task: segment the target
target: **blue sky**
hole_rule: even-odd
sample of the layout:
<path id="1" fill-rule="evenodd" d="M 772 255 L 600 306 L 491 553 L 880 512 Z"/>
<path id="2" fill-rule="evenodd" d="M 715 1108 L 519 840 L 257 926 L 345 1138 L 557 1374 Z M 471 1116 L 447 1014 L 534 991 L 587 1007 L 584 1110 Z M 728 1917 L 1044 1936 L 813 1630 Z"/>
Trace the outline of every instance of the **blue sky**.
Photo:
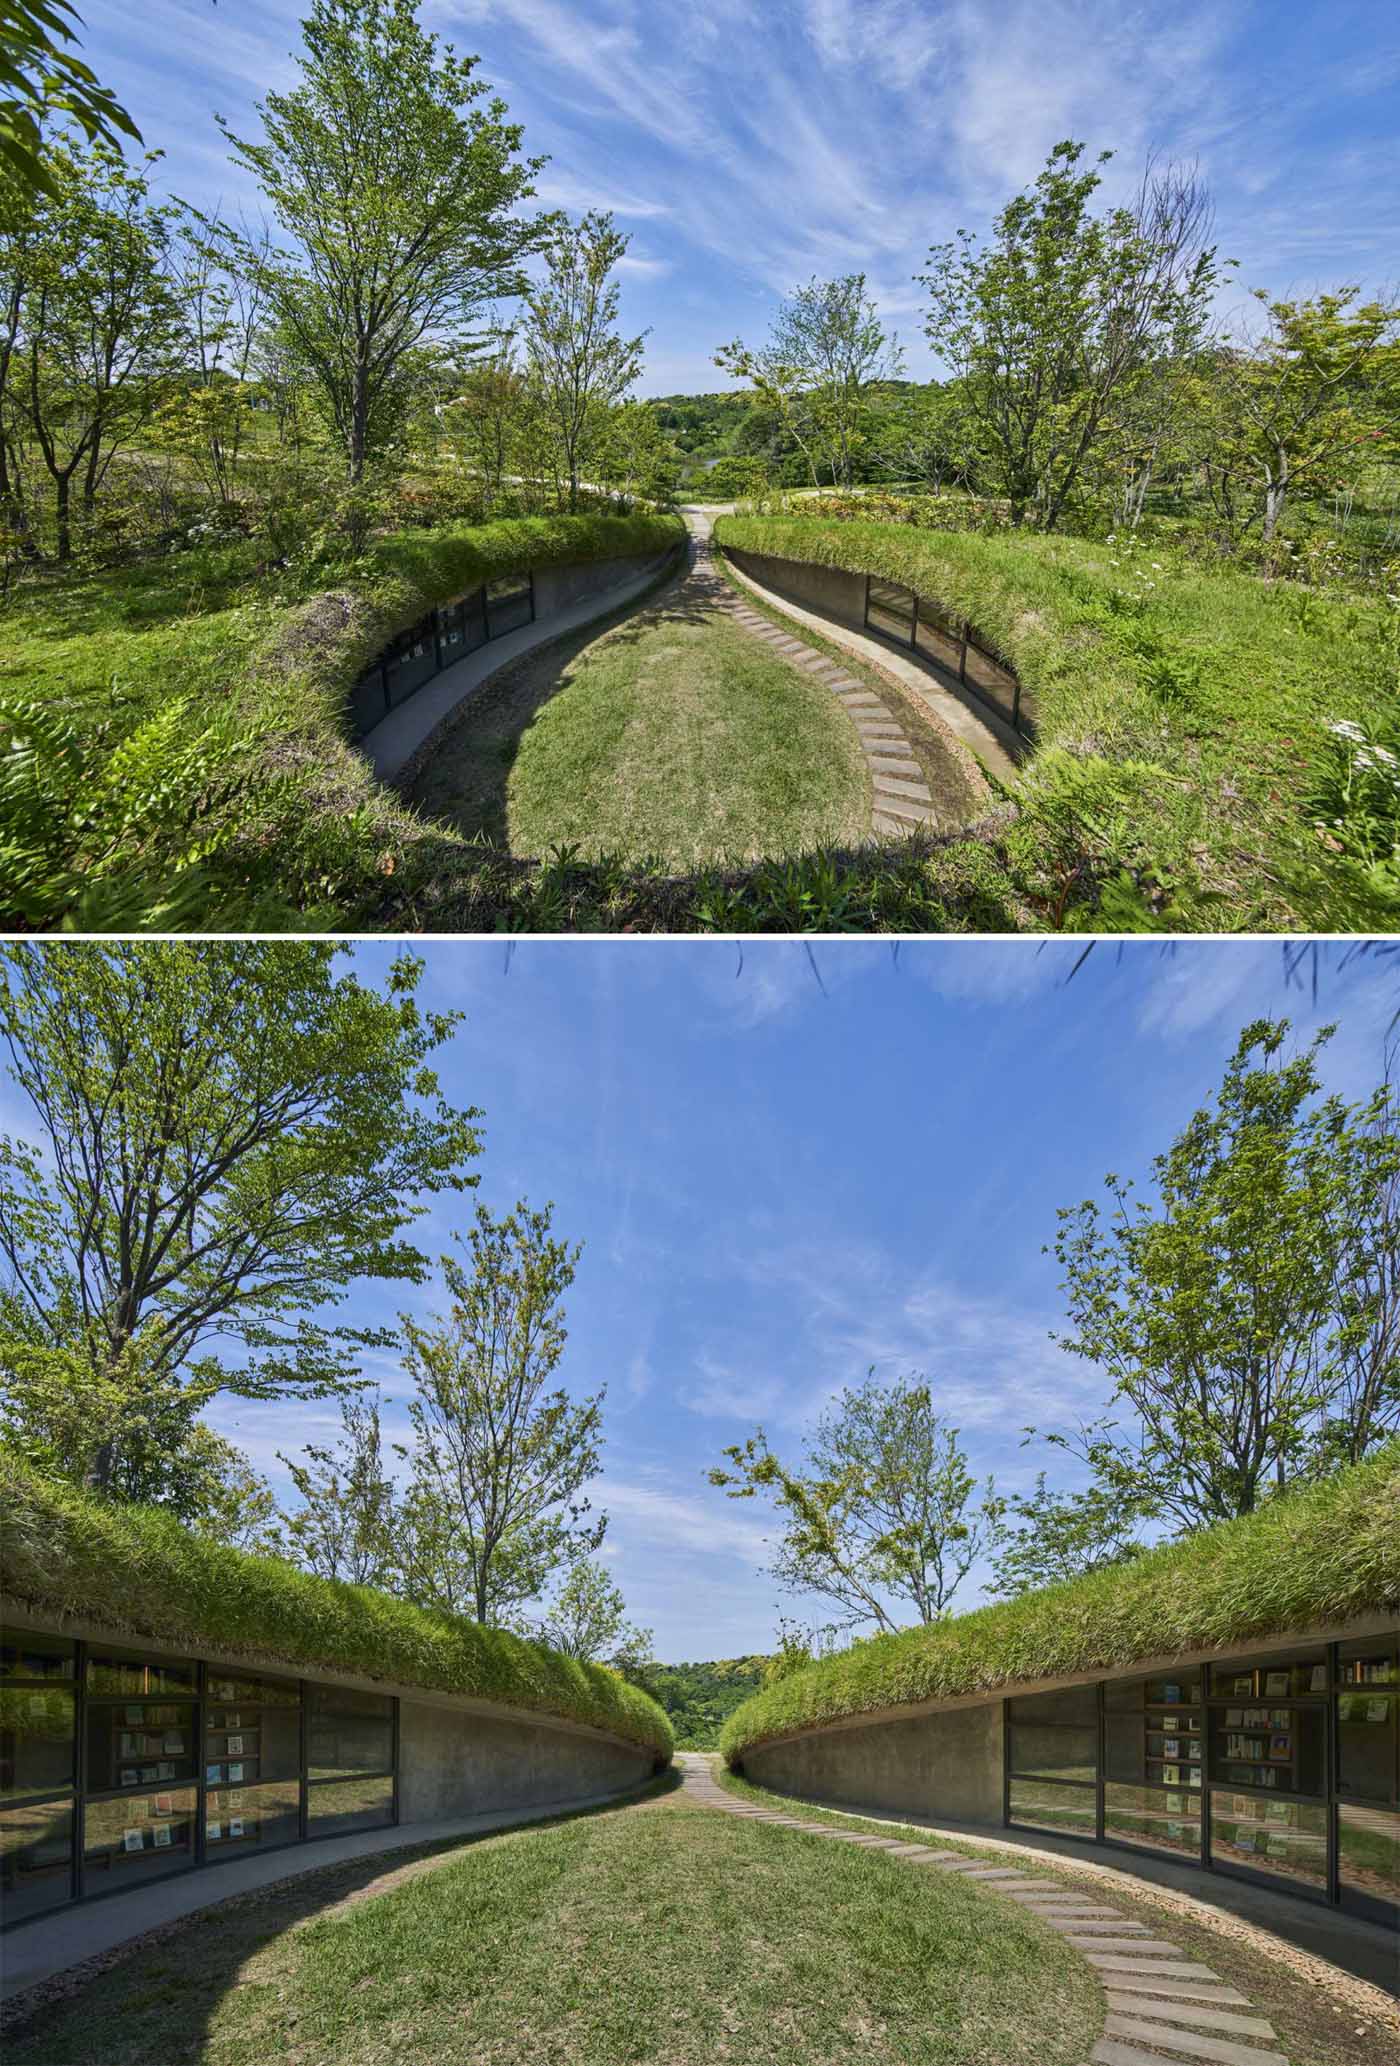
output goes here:
<path id="1" fill-rule="evenodd" d="M 563 1378 L 576 1393 L 608 1385 L 606 1466 L 597 1501 L 612 1515 L 605 1553 L 632 1609 L 669 1659 L 731 1655 L 769 1646 L 781 1601 L 766 1576 L 763 1513 L 706 1485 L 704 1469 L 762 1419 L 776 1444 L 794 1445 L 825 1401 L 873 1365 L 884 1377 L 923 1372 L 962 1431 L 976 1469 L 1028 1487 L 1038 1462 L 1019 1430 L 1094 1411 L 1103 1393 L 1099 1376 L 1048 1341 L 1061 1316 L 1051 1241 L 1057 1208 L 1095 1191 L 1107 1170 L 1138 1174 L 1213 1086 L 1241 1025 L 1257 1014 L 1290 1014 L 1301 1031 L 1337 1016 L 1328 1076 L 1351 1095 L 1376 1083 L 1386 1028 L 1400 1000 L 1396 965 L 1356 963 L 1327 977 L 1318 1005 L 1285 983 L 1277 944 L 1194 943 L 1166 956 L 1153 942 L 1101 948 L 1069 983 L 1078 944 L 939 943 L 819 946 L 820 990 L 801 946 L 721 943 L 522 943 L 508 965 L 499 944 L 430 943 L 426 996 L 467 1012 L 441 1070 L 450 1095 L 485 1110 L 480 1197 L 499 1213 L 521 1196 L 555 1202 L 558 1230 L 586 1244 L 571 1296 Z M 328 1409 L 225 1403 L 212 1417 L 277 1478 L 276 1452 L 334 1432 Z M 351 1308 L 366 1323 L 433 1309 L 436 1286 L 405 1294 L 370 1287 Z M 471 1210 L 457 1205 L 421 1223 L 423 1246 L 435 1256 Z M 401 1429 L 404 1387 L 388 1354 L 373 1364 Z M 391 948 L 359 948 L 355 965 L 366 979 L 385 967 Z"/>
<path id="2" fill-rule="evenodd" d="M 1116 196 L 1133 184 L 1148 150 L 1198 160 L 1217 198 L 1220 248 L 1241 261 L 1235 305 L 1249 285 L 1279 293 L 1394 280 L 1400 248 L 1400 17 L 1391 0 L 1187 0 L 1170 9 L 1103 0 L 709 0 L 692 10 L 631 0 L 425 0 L 424 19 L 463 52 L 472 52 L 525 128 L 528 150 L 551 155 L 540 196 L 555 207 L 611 207 L 634 240 L 625 265 L 624 317 L 630 329 L 651 328 L 643 393 L 718 388 L 712 349 L 736 335 L 758 341 L 781 295 L 808 278 L 864 269 L 916 375 L 932 371 L 913 279 L 931 243 L 987 223 L 1004 198 L 1035 175 L 1052 143 L 1068 135 L 1117 152 L 1106 191 Z M 216 108 L 247 134 L 260 93 L 291 83 L 300 7 L 289 0 L 144 0 L 141 6 L 86 0 L 86 55 L 168 157 L 161 176 L 169 189 L 200 202 L 251 203 L 254 193 L 229 163 L 211 115 Z"/>

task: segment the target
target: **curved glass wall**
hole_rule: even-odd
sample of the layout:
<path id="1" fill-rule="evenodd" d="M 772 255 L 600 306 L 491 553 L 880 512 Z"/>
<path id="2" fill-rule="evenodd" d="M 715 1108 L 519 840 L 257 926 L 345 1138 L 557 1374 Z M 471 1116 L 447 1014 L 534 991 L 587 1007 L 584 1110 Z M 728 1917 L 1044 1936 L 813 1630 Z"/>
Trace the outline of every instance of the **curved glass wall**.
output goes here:
<path id="1" fill-rule="evenodd" d="M 294 1679 L 237 1672 L 186 1658 L 12 1631 L 0 1643 L 0 1919 L 8 1928 L 71 1902 L 109 1894 L 244 1853 L 397 1822 L 398 1704 L 392 1696 Z"/>
<path id="2" fill-rule="evenodd" d="M 1006 1701 L 1006 1821 L 1017 1827 L 1087 1837 L 1251 1879 L 1330 1902 L 1393 1927 L 1400 1927 L 1400 1633 L 1252 1660 L 1183 1664 L 1175 1674 L 1097 1682 Z"/>

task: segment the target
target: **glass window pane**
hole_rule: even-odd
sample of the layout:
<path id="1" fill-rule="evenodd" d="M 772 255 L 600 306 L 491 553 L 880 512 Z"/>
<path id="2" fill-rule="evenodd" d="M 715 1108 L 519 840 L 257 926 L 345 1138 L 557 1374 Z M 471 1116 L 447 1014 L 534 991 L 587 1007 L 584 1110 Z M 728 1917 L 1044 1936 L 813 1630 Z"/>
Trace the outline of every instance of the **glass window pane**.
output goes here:
<path id="1" fill-rule="evenodd" d="M 1109 1783 L 1105 1785 L 1105 1838 L 1199 1859 L 1201 1848 L 1201 1794 Z"/>
<path id="2" fill-rule="evenodd" d="M 529 577 L 507 576 L 488 582 L 485 593 L 487 634 L 493 639 L 529 623 L 532 615 L 532 592 Z"/>
<path id="3" fill-rule="evenodd" d="M 956 675 L 961 670 L 962 644 L 959 626 L 920 597 L 915 639 L 917 649 L 930 659 Z"/>
<path id="4" fill-rule="evenodd" d="M 390 707 L 395 707 L 431 679 L 438 672 L 433 617 L 429 614 L 397 637 L 390 648 L 385 670 L 387 694 Z"/>
<path id="5" fill-rule="evenodd" d="M 1082 1787 L 1060 1786 L 1045 1781 L 1012 1779 L 1009 1784 L 1009 1809 L 1011 1822 L 1093 1839 L 1096 1831 L 1095 1789 Z"/>
<path id="6" fill-rule="evenodd" d="M 1091 1683 L 1054 1691 L 1015 1697 L 1011 1703 L 1012 1719 L 1017 1722 L 1055 1723 L 1093 1727 L 1097 1724 L 1097 1688 Z"/>
<path id="7" fill-rule="evenodd" d="M 300 1831 L 300 1781 L 293 1778 L 276 1783 L 255 1786 L 219 1787 L 206 1793 L 206 1857 L 211 1861 L 250 1849 L 297 1841 Z"/>
<path id="8" fill-rule="evenodd" d="M 71 1687 L 57 1686 L 29 1690 L 9 1685 L 0 1690 L 0 1794 L 7 1796 L 56 1792 L 74 1784 L 74 1695 Z"/>
<path id="9" fill-rule="evenodd" d="M 209 1706 L 204 1752 L 206 1784 L 235 1786 L 250 1785 L 262 1780 L 292 1778 L 299 1774 L 301 1726 L 298 1708 L 256 1704 L 241 1700 L 238 1705 Z"/>
<path id="10" fill-rule="evenodd" d="M 392 1767 L 392 1700 L 390 1696 L 318 1686 L 308 1689 L 308 1769 L 311 1777 L 328 1777 L 346 1773 L 388 1772 Z"/>
<path id="11" fill-rule="evenodd" d="M 309 1833 L 312 1837 L 333 1835 L 387 1824 L 392 1821 L 393 1782 L 390 1776 L 341 1780 L 311 1787 L 308 1791 Z"/>
<path id="12" fill-rule="evenodd" d="M 71 1900 L 72 1896 L 71 1866 L 73 1831 L 72 1800 L 5 1806 L 0 1812 L 0 1903 L 5 1923 L 15 1922 Z"/>
<path id="13" fill-rule="evenodd" d="M 1010 722 L 1013 715 L 1015 696 L 1015 678 L 1000 662 L 969 642 L 966 651 L 963 679 L 986 701 Z"/>
<path id="14" fill-rule="evenodd" d="M 386 714 L 387 707 L 383 669 L 377 665 L 357 682 L 350 693 L 349 716 L 352 736 L 358 738 L 374 727 Z"/>
<path id="15" fill-rule="evenodd" d="M 61 1638 L 10 1631 L 0 1643 L 0 1680 L 72 1679 L 74 1675 L 74 1644 Z"/>
<path id="16" fill-rule="evenodd" d="M 1321 1805 L 1241 1793 L 1211 1792 L 1211 1854 L 1213 1862 L 1240 1865 L 1325 1892 L 1327 1875 L 1326 1808 Z"/>
<path id="17" fill-rule="evenodd" d="M 129 1695 L 135 1698 L 156 1696 L 168 1693 L 193 1695 L 197 1682 L 197 1667 L 192 1661 L 153 1659 L 135 1653 L 107 1652 L 88 1655 L 86 1676 L 88 1691 L 93 1696 Z"/>
<path id="18" fill-rule="evenodd" d="M 1015 1773 L 1092 1781 L 1096 1775 L 1097 1749 L 1097 1729 L 1013 1722 L 1011 1733 L 1011 1768 Z"/>
<path id="19" fill-rule="evenodd" d="M 242 1677 L 232 1677 L 211 1671 L 207 1681 L 207 1696 L 210 1702 L 219 1704 L 268 1705 L 299 1707 L 301 1698 L 299 1683 L 294 1680 Z"/>
<path id="20" fill-rule="evenodd" d="M 137 1788 L 194 1778 L 196 1770 L 195 1708 L 193 1702 L 111 1701 L 89 1704 L 87 1711 L 87 1791 L 94 1793 L 120 1788 Z"/>
<path id="21" fill-rule="evenodd" d="M 85 1811 L 84 1892 L 89 1895 L 140 1883 L 185 1867 L 192 1863 L 197 1799 L 195 1788 L 187 1787 L 124 1799 L 88 1800 Z"/>
<path id="22" fill-rule="evenodd" d="M 1400 1814 L 1340 1803 L 1338 1810 L 1339 1871 L 1343 1903 L 1400 1926 Z"/>
<path id="23" fill-rule="evenodd" d="M 1346 1642 L 1339 1647 L 1339 1680 L 1343 1686 L 1386 1685 L 1400 1685 L 1400 1662 L 1395 1641 L 1382 1638 Z"/>
<path id="24" fill-rule="evenodd" d="M 1323 1653 L 1310 1653 L 1302 1659 L 1271 1660 L 1257 1666 L 1213 1665 L 1210 1669 L 1211 1697 L 1253 1700 L 1322 1695 L 1328 1690 L 1328 1668 Z"/>
<path id="25" fill-rule="evenodd" d="M 1338 1790 L 1388 1804 L 1397 1797 L 1397 1717 L 1400 1713 L 1400 1694 L 1385 1691 L 1341 1692 L 1338 1697 Z"/>
<path id="26" fill-rule="evenodd" d="M 1320 1707 L 1271 1705 L 1259 1701 L 1212 1708 L 1211 1776 L 1233 1786 L 1247 1785 L 1274 1792 L 1320 1794 L 1325 1788 L 1325 1711 Z"/>

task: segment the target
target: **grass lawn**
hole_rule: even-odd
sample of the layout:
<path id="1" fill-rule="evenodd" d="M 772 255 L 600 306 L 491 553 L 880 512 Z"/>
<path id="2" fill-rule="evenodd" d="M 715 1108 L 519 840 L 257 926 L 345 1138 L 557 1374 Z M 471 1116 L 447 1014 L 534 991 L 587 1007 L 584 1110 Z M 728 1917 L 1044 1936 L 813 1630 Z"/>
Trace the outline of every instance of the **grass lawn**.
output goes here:
<path id="1" fill-rule="evenodd" d="M 1100 1899 L 1179 1947 L 1184 1960 L 1208 1965 L 1222 1981 L 1242 1992 L 1273 2025 L 1291 2066 L 1400 2066 L 1400 2009 L 1357 2006 L 1360 1997 L 1342 1998 L 1300 1968 L 1280 1942 L 1278 1957 L 1265 1956 L 1242 1938 L 1192 1919 L 1145 1883 L 1140 1894 L 1076 1866 L 1074 1859 L 1028 1858 L 1013 1844 L 1001 1853 L 942 1834 L 931 1840 L 928 1829 L 879 1820 L 879 1833 L 937 1845 L 988 1862 L 1024 1865 L 1038 1877 L 1055 1879 L 1076 1896 Z M 818 1807 L 762 1788 L 724 1769 L 717 1758 L 713 1769 L 720 1784 L 740 1797 L 813 1821 L 867 1831 L 876 1826 L 871 1820 Z M 1365 1991 L 1375 2002 L 1375 1989 Z"/>
<path id="2" fill-rule="evenodd" d="M 358 1901 L 353 1869 L 225 1908 L 123 1962 L 21 2028 L 7 2046 L 7 2066 L 89 2066 L 100 2029 L 102 2066 L 383 2066 L 392 2060 L 483 2066 L 694 2066 L 713 2061 L 732 2066 L 881 2066 L 894 2061 L 948 2066 L 1082 2066 L 1102 2026 L 1103 2000 L 1090 1968 L 1044 1924 L 953 1880 L 901 1868 L 896 1861 L 725 1816 L 666 1791 L 641 1804 L 475 1843 Z"/>
<path id="3" fill-rule="evenodd" d="M 465 707 L 461 721 L 434 751 L 409 790 L 409 800 L 431 819 L 469 838 L 480 836 L 521 856 L 543 856 L 558 846 L 575 846 L 585 859 L 605 853 L 656 860 L 673 870 L 801 853 L 819 845 L 850 845 L 870 836 L 871 789 L 855 728 L 833 694 L 689 594 L 683 582 L 602 635 L 592 628 L 525 657 Z"/>

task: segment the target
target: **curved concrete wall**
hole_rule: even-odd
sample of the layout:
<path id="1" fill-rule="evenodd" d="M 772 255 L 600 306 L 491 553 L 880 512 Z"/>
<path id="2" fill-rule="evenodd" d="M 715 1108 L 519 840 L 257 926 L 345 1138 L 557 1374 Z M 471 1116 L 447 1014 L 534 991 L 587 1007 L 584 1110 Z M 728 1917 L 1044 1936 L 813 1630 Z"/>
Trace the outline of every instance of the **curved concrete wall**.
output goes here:
<path id="1" fill-rule="evenodd" d="M 1000 1699 L 910 1718 L 813 1731 L 744 1751 L 742 1773 L 759 1785 L 831 1805 L 1001 1827 L 1003 1818 L 1003 1711 Z"/>
<path id="2" fill-rule="evenodd" d="M 400 1818 L 405 1824 L 477 1813 L 580 1801 L 635 1788 L 651 1775 L 656 1759 L 651 1752 L 615 1739 L 538 1723 L 497 1718 L 403 1697 L 400 1708 Z"/>
<path id="3" fill-rule="evenodd" d="M 865 629 L 866 576 L 819 564 L 795 561 L 726 547 L 722 548 L 726 557 L 738 569 L 772 591 L 858 631 Z"/>
<path id="4" fill-rule="evenodd" d="M 603 595 L 640 577 L 658 572 L 674 554 L 677 547 L 659 553 L 544 567 L 534 571 L 536 621 L 563 611 L 584 600 Z"/>

